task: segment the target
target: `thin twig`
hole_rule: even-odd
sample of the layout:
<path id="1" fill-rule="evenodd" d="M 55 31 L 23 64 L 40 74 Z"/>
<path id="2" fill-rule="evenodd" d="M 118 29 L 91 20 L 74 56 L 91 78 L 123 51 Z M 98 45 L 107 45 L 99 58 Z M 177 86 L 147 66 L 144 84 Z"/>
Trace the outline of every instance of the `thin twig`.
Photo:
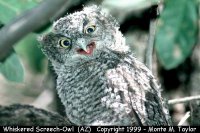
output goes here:
<path id="1" fill-rule="evenodd" d="M 190 112 L 188 111 L 180 121 L 178 124 L 178 126 L 182 126 L 185 122 L 190 116 Z"/>
<path id="2" fill-rule="evenodd" d="M 168 104 L 173 104 L 184 103 L 189 102 L 195 100 L 200 100 L 200 95 L 196 95 L 198 96 L 193 96 L 181 98 L 176 99 L 168 100 Z"/>
<path id="3" fill-rule="evenodd" d="M 145 63 L 147 67 L 151 70 L 152 70 L 152 61 L 153 55 L 154 43 L 156 31 L 156 27 L 157 21 L 158 20 L 154 19 L 150 21 L 150 26 L 149 33 L 148 44 L 146 48 Z"/>

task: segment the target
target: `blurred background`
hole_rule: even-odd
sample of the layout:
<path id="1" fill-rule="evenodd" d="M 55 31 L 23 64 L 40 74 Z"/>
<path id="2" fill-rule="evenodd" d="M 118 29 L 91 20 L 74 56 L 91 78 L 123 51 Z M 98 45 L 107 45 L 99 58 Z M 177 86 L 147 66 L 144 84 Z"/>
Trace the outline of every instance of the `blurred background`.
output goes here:
<path id="1" fill-rule="evenodd" d="M 64 115 L 64 110 L 56 93 L 55 86 L 55 80 L 56 76 L 51 66 L 46 58 L 38 47 L 37 37 L 42 34 L 51 30 L 52 23 L 60 17 L 81 9 L 85 6 L 93 4 L 100 5 L 115 18 L 120 24 L 120 29 L 124 35 L 127 43 L 131 48 L 136 58 L 147 65 L 152 71 L 157 78 L 161 85 L 163 90 L 163 98 L 170 99 L 181 98 L 191 96 L 195 96 L 200 94 L 200 63 L 199 24 L 199 0 L 123 0 L 33 0 L 0 0 L 0 105 L 10 105 L 15 103 L 28 104 Z M 170 111 L 174 125 L 177 125 L 178 123 L 189 110 L 192 113 L 198 112 L 200 119 L 200 114 L 198 111 L 200 108 L 199 100 L 192 102 L 187 102 L 169 105 Z M 191 125 L 192 115 L 188 120 L 184 122 L 184 125 Z"/>

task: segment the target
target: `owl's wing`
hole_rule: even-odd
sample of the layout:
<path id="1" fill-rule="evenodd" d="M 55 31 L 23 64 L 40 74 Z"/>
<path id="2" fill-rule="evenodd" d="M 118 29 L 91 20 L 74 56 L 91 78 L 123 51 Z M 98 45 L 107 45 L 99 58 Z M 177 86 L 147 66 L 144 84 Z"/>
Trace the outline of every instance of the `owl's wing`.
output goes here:
<path id="1" fill-rule="evenodd" d="M 127 104 L 129 109 L 128 115 L 132 118 L 132 121 L 133 125 L 165 125 L 169 125 L 170 123 L 168 112 L 162 99 L 160 89 L 150 71 L 148 68 L 138 61 L 132 56 L 129 56 L 124 58 L 122 62 L 117 65 L 117 67 L 110 69 L 106 72 L 106 76 L 108 83 L 109 88 L 110 88 L 115 92 L 119 94 L 121 98 L 121 102 Z"/>

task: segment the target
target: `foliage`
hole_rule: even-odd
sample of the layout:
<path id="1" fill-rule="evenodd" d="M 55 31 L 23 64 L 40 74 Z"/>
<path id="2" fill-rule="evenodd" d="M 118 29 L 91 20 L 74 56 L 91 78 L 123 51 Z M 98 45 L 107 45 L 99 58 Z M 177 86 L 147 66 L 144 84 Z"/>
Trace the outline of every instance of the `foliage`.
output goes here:
<path id="1" fill-rule="evenodd" d="M 37 47 L 38 42 L 36 40 L 36 35 L 29 35 L 17 44 L 15 48 L 16 52 L 17 53 L 12 54 L 9 58 L 6 59 L 6 61 L 0 63 L 0 72 L 3 74 L 5 78 L 11 81 L 19 82 L 23 81 L 24 72 L 23 69 L 21 62 L 20 62 L 18 57 L 17 54 L 26 58 L 28 61 L 33 70 L 40 72 L 42 68 L 42 60 L 44 57 L 40 50 Z M 13 20 L 16 16 L 21 14 L 23 12 L 34 7 L 39 4 L 42 0 L 0 0 L 0 19 L 1 25 L 6 24 Z"/>
<path id="2" fill-rule="evenodd" d="M 18 15 L 19 15 L 24 11 L 32 8 L 38 4 L 38 3 L 42 1 L 40 0 L 0 0 L 0 21 L 4 23 L 7 23 Z"/>
<path id="3" fill-rule="evenodd" d="M 37 38 L 37 34 L 31 34 L 29 35 L 23 39 L 18 43 L 17 44 L 15 47 L 16 53 L 18 53 L 18 55 L 26 59 L 29 65 L 32 69 L 33 71 L 37 72 L 41 72 L 43 67 L 43 62 L 44 56 L 42 52 L 41 51 L 38 46 L 39 44 L 39 43 L 36 38 Z"/>
<path id="4" fill-rule="evenodd" d="M 186 59 L 190 54 L 195 44 L 197 39 L 198 19 L 198 10 L 197 2 L 194 0 L 165 0 L 165 6 L 164 10 L 161 14 L 160 20 L 158 22 L 158 26 L 156 38 L 155 42 L 156 46 L 156 50 L 158 55 L 158 57 L 163 66 L 167 69 L 171 69 L 176 67 Z"/>
<path id="5" fill-rule="evenodd" d="M 6 78 L 11 81 L 20 82 L 24 81 L 23 80 L 24 73 L 23 68 L 20 62 L 18 57 L 17 57 L 16 53 L 14 53 L 6 59 L 3 63 L 0 63 L 0 71 L 5 77 Z"/>

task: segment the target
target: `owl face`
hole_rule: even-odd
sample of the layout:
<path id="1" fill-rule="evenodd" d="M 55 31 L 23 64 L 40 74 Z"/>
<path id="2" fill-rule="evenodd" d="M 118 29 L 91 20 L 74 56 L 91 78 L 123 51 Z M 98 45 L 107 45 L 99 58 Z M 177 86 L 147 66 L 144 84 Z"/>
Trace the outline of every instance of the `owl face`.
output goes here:
<path id="1" fill-rule="evenodd" d="M 110 51 L 115 51 L 120 47 L 122 47 L 118 49 L 123 49 L 123 46 L 117 46 L 118 42 L 120 45 L 123 39 L 120 40 L 119 38 L 123 38 L 121 34 L 118 29 L 118 24 L 112 16 L 108 16 L 103 10 L 96 6 L 92 6 L 86 7 L 82 11 L 71 14 L 65 17 L 61 18 L 54 23 L 52 32 L 42 36 L 39 41 L 42 43 L 41 47 L 42 51 L 46 54 L 50 61 L 62 64 L 69 65 L 73 65 L 79 63 L 79 64 L 85 62 L 97 59 L 97 58 L 101 58 L 102 53 Z"/>

